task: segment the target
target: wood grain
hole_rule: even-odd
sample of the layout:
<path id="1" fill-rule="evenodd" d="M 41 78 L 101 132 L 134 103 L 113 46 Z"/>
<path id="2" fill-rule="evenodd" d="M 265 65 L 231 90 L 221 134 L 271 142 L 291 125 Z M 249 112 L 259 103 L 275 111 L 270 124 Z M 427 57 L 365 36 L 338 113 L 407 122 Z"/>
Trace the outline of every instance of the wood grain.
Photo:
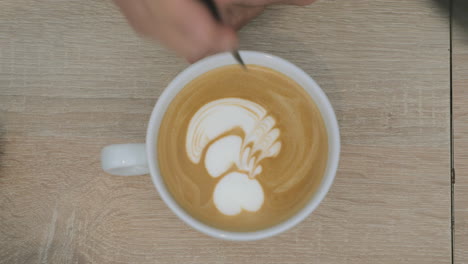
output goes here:
<path id="1" fill-rule="evenodd" d="M 339 263 L 451 263 L 450 224 L 450 135 L 449 14 L 431 1 L 421 0 L 406 1 L 390 0 L 324 1 L 305 8 L 275 6 L 241 32 L 242 48 L 273 53 L 292 61 L 314 77 L 328 95 L 336 110 L 342 133 L 342 159 L 336 181 L 325 201 L 312 216 L 293 229 L 275 238 L 249 243 L 233 243 L 209 238 L 185 226 L 161 201 L 148 176 L 132 177 L 115 177 L 104 174 L 100 169 L 99 152 L 107 144 L 123 142 L 143 142 L 149 113 L 163 88 L 187 64 L 156 44 L 141 39 L 133 33 L 117 10 L 108 1 L 18 0 L 2 0 L 0 8 L 0 263 Z"/>
<path id="2" fill-rule="evenodd" d="M 456 175 L 454 189 L 454 214 L 455 218 L 454 247 L 454 259 L 455 263 L 468 263 L 468 110 L 467 106 L 468 102 L 468 19 L 467 15 L 468 9 L 468 2 L 461 0 L 455 0 L 453 3 L 453 20 L 452 43 L 452 57 L 453 109 L 454 131 L 454 163 Z"/>

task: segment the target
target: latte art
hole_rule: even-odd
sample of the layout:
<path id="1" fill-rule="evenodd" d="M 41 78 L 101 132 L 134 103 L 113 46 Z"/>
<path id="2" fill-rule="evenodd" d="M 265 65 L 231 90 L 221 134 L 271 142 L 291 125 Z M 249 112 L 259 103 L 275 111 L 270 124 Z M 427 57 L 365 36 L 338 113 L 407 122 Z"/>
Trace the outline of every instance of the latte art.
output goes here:
<path id="1" fill-rule="evenodd" d="M 320 184 L 326 167 L 328 154 L 328 140 L 326 128 L 320 113 L 313 100 L 301 86 L 283 74 L 268 68 L 249 64 L 247 72 L 236 64 L 215 69 L 201 75 L 187 84 L 171 102 L 160 125 L 157 143 L 158 166 L 165 185 L 173 198 L 181 208 L 194 218 L 210 226 L 225 230 L 243 232 L 260 230 L 279 224 L 298 212 L 308 203 Z"/>
<path id="2" fill-rule="evenodd" d="M 253 212 L 258 211 L 262 205 L 265 198 L 261 184 L 254 178 L 262 172 L 261 161 L 266 158 L 277 156 L 281 150 L 280 133 L 279 129 L 275 127 L 276 121 L 272 116 L 268 115 L 266 110 L 258 104 L 247 100 L 236 98 L 225 98 L 208 103 L 198 110 L 189 123 L 186 140 L 186 152 L 191 161 L 197 165 L 200 161 L 203 151 L 207 148 L 204 164 L 209 175 L 214 178 L 223 177 L 216 186 L 213 194 L 213 198 L 216 208 L 225 215 L 235 215 L 240 213 L 242 209 Z M 243 136 L 229 134 L 234 128 L 240 128 L 243 132 Z"/>

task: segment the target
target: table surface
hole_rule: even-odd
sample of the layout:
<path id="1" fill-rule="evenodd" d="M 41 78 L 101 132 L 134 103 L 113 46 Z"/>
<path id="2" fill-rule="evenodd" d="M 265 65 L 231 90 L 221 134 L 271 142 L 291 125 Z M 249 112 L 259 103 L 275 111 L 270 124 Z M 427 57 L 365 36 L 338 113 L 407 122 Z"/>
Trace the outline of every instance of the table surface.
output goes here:
<path id="1" fill-rule="evenodd" d="M 266 240 L 245 243 L 221 241 L 202 235 L 183 224 L 161 201 L 148 176 L 114 177 L 101 172 L 99 158 L 101 148 L 107 144 L 143 142 L 149 115 L 162 90 L 187 64 L 160 46 L 137 37 L 109 1 L 3 0 L 0 6 L 0 263 L 331 263 L 452 263 L 468 263 L 468 138 L 468 107 L 468 46 L 466 28 L 455 18 L 452 24 L 449 10 L 430 0 L 399 1 L 389 0 L 323 1 L 305 8 L 275 6 L 240 32 L 242 48 L 267 52 L 283 57 L 300 66 L 316 80 L 329 97 L 336 111 L 342 134 L 342 151 L 340 167 L 333 187 L 321 206 L 302 223 L 288 232 Z M 453 82 L 455 157 L 451 159 L 451 92 Z M 457 171 L 453 203 L 451 177 L 452 160 Z M 455 232 L 452 246 L 452 227 Z M 452 225 L 452 211 L 456 221 Z"/>
<path id="2" fill-rule="evenodd" d="M 455 263 L 468 263 L 468 106 L 468 21 L 468 2 L 464 0 L 454 0 L 452 42 L 452 75 L 453 103 L 454 149 L 453 147 L 454 157 L 455 179 L 454 190 L 453 213 L 455 222 L 454 225 L 454 257 Z"/>

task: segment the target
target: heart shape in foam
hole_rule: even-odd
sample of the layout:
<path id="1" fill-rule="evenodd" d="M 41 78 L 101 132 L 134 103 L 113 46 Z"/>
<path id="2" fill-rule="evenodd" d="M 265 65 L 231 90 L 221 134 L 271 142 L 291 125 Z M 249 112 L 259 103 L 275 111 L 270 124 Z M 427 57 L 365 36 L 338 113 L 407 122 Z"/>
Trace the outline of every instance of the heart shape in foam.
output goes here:
<path id="1" fill-rule="evenodd" d="M 254 212 L 260 209 L 263 203 L 264 197 L 263 190 L 259 182 L 255 179 L 250 179 L 247 174 L 236 172 L 232 172 L 223 177 L 216 186 L 213 196 L 214 202 L 218 210 L 225 215 L 235 215 L 240 213 L 243 210 Z"/>

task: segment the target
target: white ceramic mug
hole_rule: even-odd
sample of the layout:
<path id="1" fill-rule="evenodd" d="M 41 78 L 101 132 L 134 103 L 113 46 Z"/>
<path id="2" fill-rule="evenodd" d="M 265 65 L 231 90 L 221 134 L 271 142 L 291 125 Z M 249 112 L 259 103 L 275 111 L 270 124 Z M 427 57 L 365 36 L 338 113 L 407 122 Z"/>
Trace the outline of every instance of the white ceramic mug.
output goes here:
<path id="1" fill-rule="evenodd" d="M 333 108 L 325 94 L 313 79 L 298 67 L 285 60 L 275 56 L 263 53 L 250 51 L 242 51 L 241 56 L 247 64 L 255 64 L 271 68 L 288 76 L 304 88 L 311 96 L 320 110 L 325 123 L 328 134 L 328 143 L 329 147 L 327 167 L 322 181 L 319 188 L 304 208 L 284 222 L 270 228 L 251 232 L 232 232 L 214 228 L 203 223 L 194 218 L 182 209 L 175 201 L 166 187 L 160 173 L 158 164 L 157 141 L 160 124 L 168 107 L 176 95 L 190 82 L 195 78 L 206 72 L 224 65 L 237 64 L 229 53 L 218 54 L 204 59 L 190 66 L 176 77 L 168 86 L 159 98 L 151 115 L 147 131 L 146 144 L 123 144 L 106 146 L 102 151 L 101 158 L 103 170 L 111 174 L 125 176 L 140 175 L 150 173 L 154 184 L 162 199 L 173 212 L 186 223 L 197 230 L 213 237 L 230 240 L 244 241 L 261 239 L 273 236 L 288 230 L 299 223 L 315 210 L 325 196 L 332 184 L 338 167 L 340 148 L 340 141 L 339 128 Z"/>

